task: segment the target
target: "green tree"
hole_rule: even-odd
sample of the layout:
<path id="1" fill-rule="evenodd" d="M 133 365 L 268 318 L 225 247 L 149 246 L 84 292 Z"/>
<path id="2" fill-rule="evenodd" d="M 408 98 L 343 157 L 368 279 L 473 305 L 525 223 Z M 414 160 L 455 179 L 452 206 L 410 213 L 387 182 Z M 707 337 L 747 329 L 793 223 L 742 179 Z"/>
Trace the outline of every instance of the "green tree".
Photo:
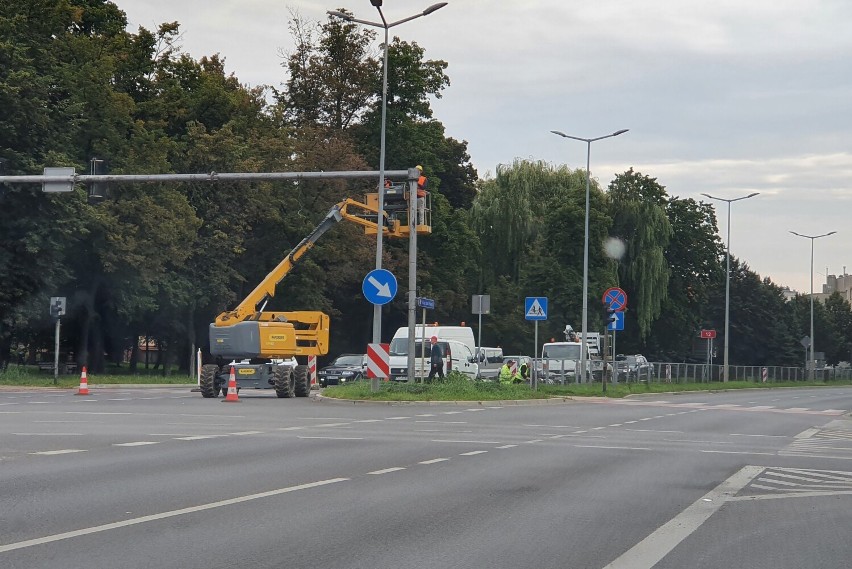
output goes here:
<path id="1" fill-rule="evenodd" d="M 664 300 L 667 296 L 670 272 L 665 253 L 672 235 L 672 226 L 666 214 L 667 195 L 664 187 L 654 178 L 630 170 L 616 176 L 608 188 L 613 222 L 612 233 L 626 243 L 626 252 L 619 265 L 620 282 L 628 295 L 631 312 L 634 316 L 639 339 L 645 339 L 650 332 L 653 321 L 661 314 Z"/>

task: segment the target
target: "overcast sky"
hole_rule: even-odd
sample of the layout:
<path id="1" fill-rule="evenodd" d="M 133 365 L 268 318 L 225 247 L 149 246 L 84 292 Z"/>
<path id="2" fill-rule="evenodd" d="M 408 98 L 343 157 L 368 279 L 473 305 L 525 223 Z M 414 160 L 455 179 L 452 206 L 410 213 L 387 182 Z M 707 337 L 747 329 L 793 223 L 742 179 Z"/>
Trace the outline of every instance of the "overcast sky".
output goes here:
<path id="1" fill-rule="evenodd" d="M 702 198 L 702 192 L 729 199 L 760 191 L 760 196 L 731 205 L 731 252 L 763 276 L 802 292 L 810 291 L 810 240 L 790 235 L 789 230 L 813 236 L 837 230 L 837 234 L 814 241 L 814 290 L 820 291 L 826 275 L 852 272 L 849 221 L 852 208 L 852 7 L 850 0 L 598 0 L 590 3 L 565 0 L 450 0 L 448 7 L 392 29 L 392 34 L 425 47 L 427 58 L 447 60 L 451 85 L 433 105 L 436 118 L 445 124 L 448 136 L 468 141 L 473 163 L 481 177 L 520 157 L 585 168 L 586 144 L 551 135 L 552 129 L 588 139 L 628 127 L 630 133 L 591 144 L 591 172 L 604 185 L 629 167 L 659 180 L 671 196 Z M 287 25 L 292 10 L 309 20 L 324 20 L 326 10 L 346 8 L 362 19 L 378 20 L 378 12 L 365 0 L 113 0 L 127 13 L 131 31 L 169 21 L 181 22 L 183 49 L 196 58 L 219 52 L 227 67 L 243 84 L 280 86 L 283 82 L 282 55 L 293 48 Z M 433 0 L 386 0 L 383 9 L 389 22 L 423 11 Z M 727 235 L 727 204 L 715 202 L 723 242 Z"/>

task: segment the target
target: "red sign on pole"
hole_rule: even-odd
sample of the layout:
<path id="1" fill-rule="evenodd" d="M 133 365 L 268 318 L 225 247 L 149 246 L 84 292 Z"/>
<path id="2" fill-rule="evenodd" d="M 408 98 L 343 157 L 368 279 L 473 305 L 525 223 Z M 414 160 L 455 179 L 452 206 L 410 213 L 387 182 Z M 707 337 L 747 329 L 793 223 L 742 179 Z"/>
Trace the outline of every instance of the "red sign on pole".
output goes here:
<path id="1" fill-rule="evenodd" d="M 389 344 L 376 344 L 370 343 L 367 348 L 367 374 L 369 378 L 383 378 L 387 380 L 389 377 Z"/>
<path id="2" fill-rule="evenodd" d="M 703 339 L 712 339 L 716 338 L 716 330 L 711 329 L 707 330 L 703 329 L 700 332 L 700 337 Z"/>

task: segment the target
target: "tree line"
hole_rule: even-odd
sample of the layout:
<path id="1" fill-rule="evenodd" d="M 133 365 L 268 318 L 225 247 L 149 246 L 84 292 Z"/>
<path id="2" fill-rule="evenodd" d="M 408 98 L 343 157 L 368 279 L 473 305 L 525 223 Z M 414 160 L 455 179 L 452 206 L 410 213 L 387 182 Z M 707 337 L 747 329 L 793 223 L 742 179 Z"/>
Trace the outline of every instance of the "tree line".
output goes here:
<path id="1" fill-rule="evenodd" d="M 268 78 L 272 86 L 247 87 L 226 70 L 218 53 L 195 59 L 180 48 L 180 24 L 166 21 L 155 30 L 128 30 L 126 15 L 115 3 L 102 0 L 7 0 L 0 9 L 0 162 L 6 174 L 40 174 L 44 166 L 70 166 L 83 173 L 95 157 L 114 174 L 362 170 L 378 170 L 381 123 L 381 58 L 374 31 L 337 19 L 311 23 L 293 12 L 289 30 L 295 47 L 283 57 L 280 76 Z M 339 200 L 375 191 L 374 182 L 333 180 L 300 182 L 111 184 L 102 200 L 91 201 L 84 186 L 69 194 L 44 194 L 33 186 L 8 184 L 0 188 L 0 356 L 6 362 L 23 353 L 30 360 L 53 344 L 48 298 L 67 296 L 69 313 L 63 319 L 63 350 L 96 372 L 135 356 L 143 337 L 157 344 L 163 370 L 167 363 L 188 367 L 193 347 L 206 347 L 208 326 L 220 311 L 234 306 Z M 586 170 L 529 159 L 496 166 L 495 175 L 480 179 L 463 142 L 448 135 L 429 104 L 451 87 L 447 62 L 429 59 L 420 45 L 393 38 L 389 45 L 386 169 L 404 169 L 423 164 L 432 194 L 433 235 L 419 240 L 418 295 L 437 300 L 429 319 L 445 324 L 475 323 L 470 295 L 490 294 L 491 313 L 483 317 L 483 344 L 502 346 L 506 353 L 533 353 L 533 325 L 523 318 L 525 296 L 548 296 L 550 319 L 540 324 L 540 339 L 559 338 L 566 323 L 579 330 L 582 301 L 582 272 Z M 590 202 L 589 328 L 603 329 L 600 298 L 606 287 L 619 286 L 628 292 L 627 326 L 617 341 L 621 352 L 640 352 L 658 361 L 701 361 L 700 328 L 724 329 L 725 254 L 711 205 L 671 195 L 656 177 L 629 169 L 603 185 L 592 179 Z M 362 351 L 371 337 L 372 308 L 361 295 L 361 281 L 375 263 L 375 238 L 343 223 L 325 236 L 278 288 L 269 310 L 322 310 L 331 316 L 331 354 Z M 731 262 L 731 363 L 754 365 L 799 365 L 805 358 L 800 338 L 809 333 L 810 303 L 802 295 L 786 302 L 781 288 L 734 257 Z M 850 359 L 852 320 L 848 303 L 838 296 L 815 306 L 817 346 L 832 363 Z M 407 243 L 385 242 L 383 266 L 407 283 Z M 405 295 L 400 295 L 384 310 L 383 329 L 387 337 L 408 319 Z"/>

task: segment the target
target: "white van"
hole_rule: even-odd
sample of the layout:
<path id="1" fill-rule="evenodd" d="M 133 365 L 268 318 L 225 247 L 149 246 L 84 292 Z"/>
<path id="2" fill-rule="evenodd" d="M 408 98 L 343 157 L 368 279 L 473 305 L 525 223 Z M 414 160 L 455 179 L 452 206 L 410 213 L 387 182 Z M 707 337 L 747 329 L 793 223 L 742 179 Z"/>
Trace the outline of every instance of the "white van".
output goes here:
<path id="1" fill-rule="evenodd" d="M 479 379 L 497 379 L 504 362 L 504 356 L 502 348 L 484 347 L 480 347 L 477 351 L 477 360 L 479 368 Z"/>
<path id="2" fill-rule="evenodd" d="M 445 374 L 452 370 L 458 371 L 473 379 L 477 378 L 479 374 L 479 367 L 476 362 L 472 349 L 468 344 L 474 342 L 471 328 L 457 327 L 446 327 L 426 326 L 426 334 L 424 343 L 421 335 L 416 336 L 415 343 L 415 378 L 427 377 L 430 371 L 431 345 L 430 340 L 432 336 L 438 337 L 438 343 L 441 347 L 445 356 L 444 369 Z M 408 327 L 403 327 L 398 330 L 390 344 L 390 374 L 392 380 L 401 381 L 407 380 L 408 349 Z M 423 326 L 418 326 L 417 331 L 422 334 Z M 450 337 L 439 335 L 449 333 Z M 470 331 L 468 337 L 464 330 Z"/>
<path id="3" fill-rule="evenodd" d="M 542 360 L 538 375 L 539 379 L 549 383 L 554 382 L 564 383 L 576 381 L 580 366 L 582 342 L 555 342 L 543 344 L 541 356 Z M 587 364 L 586 381 L 590 380 L 592 376 L 591 353 L 586 345 L 586 358 Z"/>
<path id="4" fill-rule="evenodd" d="M 439 340 L 454 340 L 466 345 L 472 353 L 476 353 L 476 345 L 472 328 L 459 326 L 451 326 L 417 325 L 415 328 L 415 341 L 425 340 L 428 343 L 433 335 Z M 408 336 L 408 327 L 400 327 L 393 336 L 393 340 L 403 338 L 407 340 Z"/>

